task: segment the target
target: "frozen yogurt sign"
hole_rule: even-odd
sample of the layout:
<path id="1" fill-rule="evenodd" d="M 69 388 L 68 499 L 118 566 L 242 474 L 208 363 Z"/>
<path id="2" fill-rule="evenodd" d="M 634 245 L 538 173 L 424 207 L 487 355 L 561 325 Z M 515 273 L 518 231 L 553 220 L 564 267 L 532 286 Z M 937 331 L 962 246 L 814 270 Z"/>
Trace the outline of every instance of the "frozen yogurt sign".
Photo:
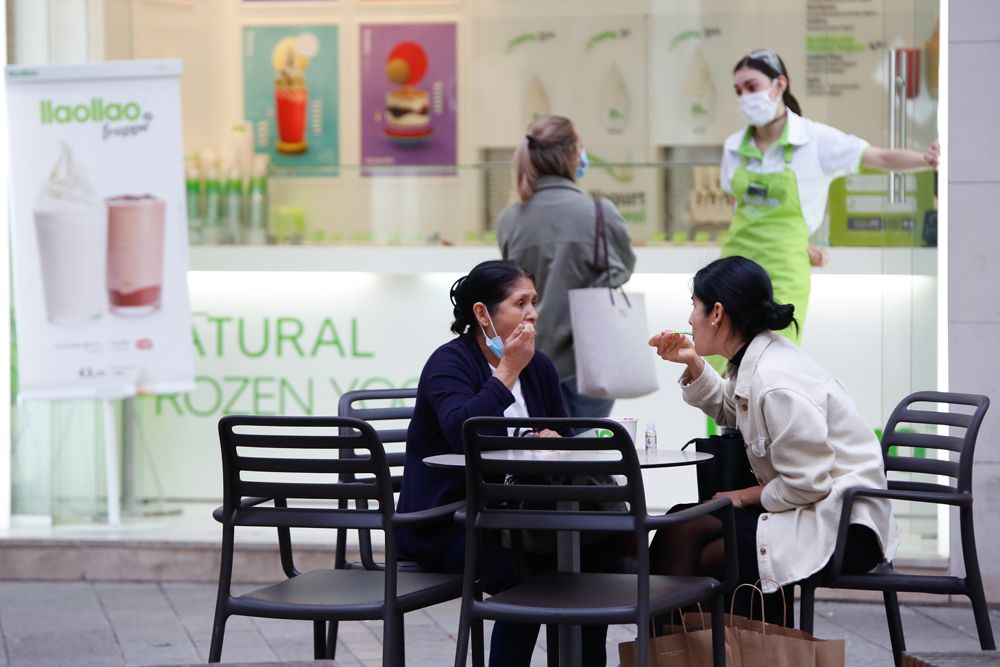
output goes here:
<path id="1" fill-rule="evenodd" d="M 20 166 L 13 176 L 12 252 L 20 398 L 107 397 L 185 390 L 193 385 L 193 358 L 186 279 L 187 262 L 178 61 L 132 62 L 8 69 L 11 156 Z M 154 125 L 152 109 L 157 109 L 158 122 Z"/>
<path id="2" fill-rule="evenodd" d="M 57 123 L 62 124 L 75 122 L 79 123 L 98 122 L 114 122 L 123 120 L 136 121 L 142 116 L 142 109 L 138 102 L 106 102 L 102 98 L 94 97 L 87 103 L 74 104 L 70 103 L 57 103 L 47 99 L 40 101 L 40 119 L 43 124 Z"/>
<path id="3" fill-rule="evenodd" d="M 106 141 L 112 138 L 125 138 L 148 132 L 153 113 L 144 110 L 138 101 L 107 101 L 100 97 L 93 97 L 88 101 L 79 103 L 54 101 L 50 99 L 42 99 L 39 104 L 39 116 L 42 125 L 53 126 L 76 124 L 85 125 L 98 123 L 102 125 L 102 140 Z"/>

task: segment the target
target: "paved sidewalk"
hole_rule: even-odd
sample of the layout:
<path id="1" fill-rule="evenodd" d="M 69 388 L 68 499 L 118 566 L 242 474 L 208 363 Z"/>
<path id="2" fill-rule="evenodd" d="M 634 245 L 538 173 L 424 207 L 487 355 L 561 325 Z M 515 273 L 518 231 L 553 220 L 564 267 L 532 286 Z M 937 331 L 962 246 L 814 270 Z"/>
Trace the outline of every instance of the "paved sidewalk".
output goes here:
<path id="1" fill-rule="evenodd" d="M 207 660 L 216 586 L 203 583 L 149 583 L 0 581 L 0 667 L 167 665 L 203 663 Z M 823 638 L 845 638 L 848 667 L 892 667 L 883 607 L 870 603 L 821 601 L 817 601 L 816 635 Z M 279 661 L 302 661 L 311 659 L 311 623 L 234 617 L 229 621 L 222 660 L 227 663 L 257 663 Z M 958 651 L 979 649 L 970 608 L 906 605 L 901 612 L 910 651 Z M 416 667 L 453 663 L 458 614 L 458 601 L 406 615 L 407 664 Z M 342 623 L 336 666 L 345 667 L 380 666 L 381 625 L 377 622 Z M 634 639 L 634 627 L 614 625 L 609 632 L 608 665 L 617 665 L 617 642 Z M 545 665 L 543 631 L 532 665 Z M 1000 627 L 1000 611 L 992 611 L 994 635 Z"/>

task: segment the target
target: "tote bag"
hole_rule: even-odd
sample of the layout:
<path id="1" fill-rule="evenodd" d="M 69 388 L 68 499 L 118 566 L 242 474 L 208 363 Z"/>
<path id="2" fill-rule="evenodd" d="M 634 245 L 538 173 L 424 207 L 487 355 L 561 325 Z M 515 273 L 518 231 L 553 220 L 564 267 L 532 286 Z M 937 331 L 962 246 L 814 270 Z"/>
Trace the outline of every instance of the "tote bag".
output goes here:
<path id="1" fill-rule="evenodd" d="M 659 389 L 655 364 L 657 358 L 647 343 L 649 337 L 644 298 L 642 294 L 626 294 L 621 288 L 595 287 L 568 290 L 576 369 L 577 391 L 588 396 L 607 399 L 632 398 L 649 394 Z M 604 250 L 604 267 L 610 278 L 610 266 L 604 216 L 600 200 L 595 198 L 596 217 L 595 264 L 599 264 L 600 248 Z"/>

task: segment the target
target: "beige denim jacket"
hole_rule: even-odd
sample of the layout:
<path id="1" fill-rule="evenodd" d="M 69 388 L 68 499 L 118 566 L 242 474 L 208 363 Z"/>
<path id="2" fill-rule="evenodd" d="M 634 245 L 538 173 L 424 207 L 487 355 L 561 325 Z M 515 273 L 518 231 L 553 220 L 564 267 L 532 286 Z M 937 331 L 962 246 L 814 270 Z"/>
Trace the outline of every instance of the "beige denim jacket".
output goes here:
<path id="1" fill-rule="evenodd" d="M 758 521 L 757 556 L 760 575 L 783 585 L 804 579 L 823 568 L 833 555 L 845 488 L 853 487 L 886 488 L 880 443 L 844 386 L 790 341 L 769 330 L 756 336 L 750 343 L 738 369 L 725 380 L 709 365 L 693 383 L 686 373 L 680 379 L 685 402 L 702 409 L 724 427 L 738 428 L 744 438 L 750 463 L 763 488 L 761 502 L 765 510 Z M 887 499 L 858 498 L 853 506 L 851 522 L 865 525 L 875 532 L 886 558 L 892 559 L 899 544 L 899 529 Z M 775 590 L 775 584 L 765 581 L 762 585 L 766 593 Z"/>

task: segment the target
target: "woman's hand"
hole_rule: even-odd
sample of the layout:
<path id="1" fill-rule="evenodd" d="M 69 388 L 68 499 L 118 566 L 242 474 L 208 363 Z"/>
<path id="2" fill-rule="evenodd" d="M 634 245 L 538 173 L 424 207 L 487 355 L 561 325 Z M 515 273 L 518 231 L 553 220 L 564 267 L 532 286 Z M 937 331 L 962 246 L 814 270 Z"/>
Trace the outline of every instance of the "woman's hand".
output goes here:
<path id="1" fill-rule="evenodd" d="M 934 140 L 925 151 L 923 155 L 923 158 L 927 165 L 936 170 L 938 168 L 940 159 L 940 144 L 938 140 Z"/>
<path id="2" fill-rule="evenodd" d="M 821 248 L 809 243 L 808 247 L 808 251 L 811 267 L 824 267 L 829 263 L 830 255 L 829 251 L 825 248 Z"/>
<path id="3" fill-rule="evenodd" d="M 656 348 L 657 354 L 665 360 L 690 365 L 700 358 L 695 351 L 693 342 L 685 335 L 666 330 L 652 336 L 649 341 L 649 345 Z"/>
<path id="4" fill-rule="evenodd" d="M 760 500 L 763 486 L 754 486 L 743 489 L 731 491 L 720 491 L 713 496 L 713 499 L 724 497 L 730 498 L 735 508 L 751 507 L 760 505 Z"/>
<path id="5" fill-rule="evenodd" d="M 550 429 L 541 429 L 543 430 L 534 432 L 532 437 L 549 438 L 557 438 L 562 437 L 559 433 Z"/>
<path id="6" fill-rule="evenodd" d="M 526 322 L 521 322 L 504 342 L 503 354 L 495 374 L 508 388 L 512 389 L 521 372 L 533 358 L 535 351 L 535 330 L 533 324 Z"/>

